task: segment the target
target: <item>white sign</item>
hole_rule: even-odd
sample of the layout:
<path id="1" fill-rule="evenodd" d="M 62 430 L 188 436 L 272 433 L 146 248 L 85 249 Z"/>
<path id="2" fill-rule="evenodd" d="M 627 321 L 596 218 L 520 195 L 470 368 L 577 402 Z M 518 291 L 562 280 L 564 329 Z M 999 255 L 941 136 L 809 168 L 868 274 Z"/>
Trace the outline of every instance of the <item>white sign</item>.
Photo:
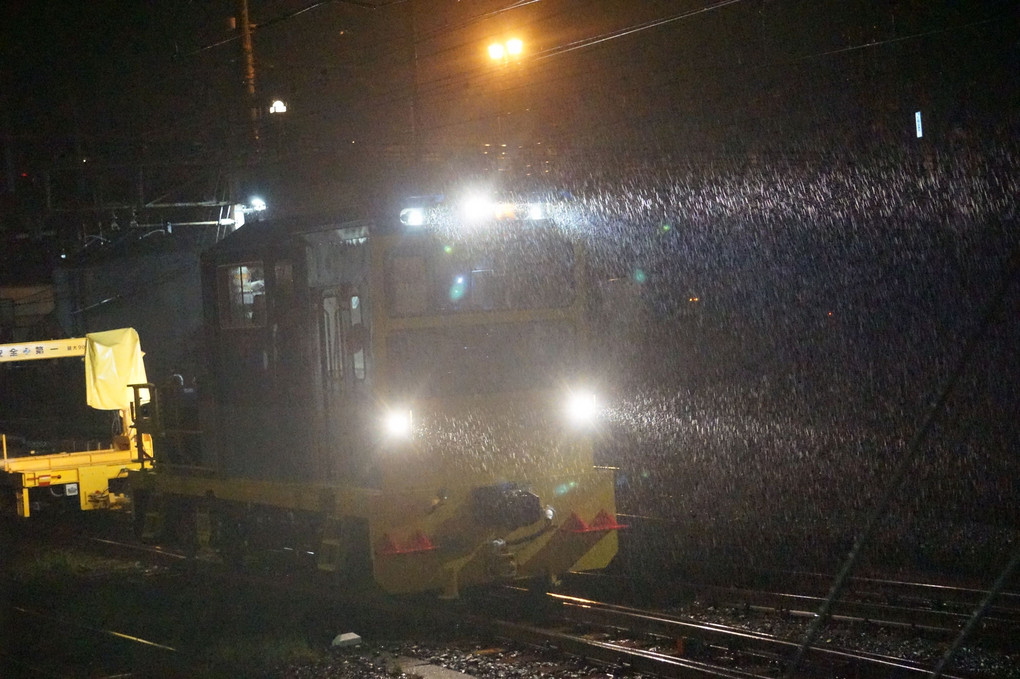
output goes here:
<path id="1" fill-rule="evenodd" d="M 38 341 L 16 344 L 0 344 L 0 362 L 9 362 L 51 358 L 84 356 L 86 342 L 84 338 L 73 338 L 75 339 Z"/>

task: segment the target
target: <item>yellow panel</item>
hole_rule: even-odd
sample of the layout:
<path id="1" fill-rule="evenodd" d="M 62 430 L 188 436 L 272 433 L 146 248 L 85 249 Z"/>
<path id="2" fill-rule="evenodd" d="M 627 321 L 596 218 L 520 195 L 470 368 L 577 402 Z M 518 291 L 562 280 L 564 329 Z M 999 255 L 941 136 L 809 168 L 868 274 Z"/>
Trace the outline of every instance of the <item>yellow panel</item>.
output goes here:
<path id="1" fill-rule="evenodd" d="M 0 362 L 9 362 L 68 357 L 79 357 L 85 355 L 86 340 L 82 338 L 40 341 L 6 344 L 0 344 Z"/>
<path id="2" fill-rule="evenodd" d="M 110 470 L 105 466 L 82 467 L 78 470 L 79 502 L 82 510 L 100 509 L 109 507 L 109 484 Z M 113 475 L 116 476 L 118 470 L 113 470 Z"/>
<path id="3" fill-rule="evenodd" d="M 39 471 L 69 470 L 84 466 L 116 464 L 130 464 L 133 460 L 133 452 L 128 450 L 101 449 L 103 450 L 51 454 L 10 458 L 3 463 L 3 469 L 12 473 Z"/>
<path id="4" fill-rule="evenodd" d="M 542 503 L 555 508 L 556 517 L 551 525 L 543 521 L 511 531 L 501 531 L 478 524 L 473 517 L 470 486 L 448 487 L 446 499 L 441 501 L 424 491 L 390 492 L 371 514 L 371 538 L 375 578 L 383 589 L 392 593 L 433 590 L 455 593 L 461 587 L 516 577 L 534 577 L 580 570 L 605 568 L 616 555 L 618 543 L 616 530 L 593 530 L 586 532 L 571 532 L 565 525 L 573 514 L 589 525 L 601 511 L 615 518 L 614 476 L 612 470 L 590 470 L 586 473 L 552 479 L 545 477 L 533 487 Z M 505 541 L 506 551 L 494 556 L 492 544 L 496 538 Z M 436 549 L 420 549 L 429 543 Z"/>

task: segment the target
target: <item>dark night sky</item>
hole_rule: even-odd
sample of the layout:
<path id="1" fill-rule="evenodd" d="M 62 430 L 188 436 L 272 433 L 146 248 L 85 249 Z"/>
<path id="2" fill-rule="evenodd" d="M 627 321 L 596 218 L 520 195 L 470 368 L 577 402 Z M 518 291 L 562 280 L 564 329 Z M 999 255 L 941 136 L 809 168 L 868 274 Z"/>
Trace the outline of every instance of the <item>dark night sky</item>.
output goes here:
<path id="1" fill-rule="evenodd" d="M 934 139 L 1017 128 L 1018 97 L 1017 18 L 1012 2 L 788 0 L 460 0 L 317 2 L 310 0 L 251 0 L 258 104 L 264 112 L 273 97 L 283 97 L 291 108 L 285 117 L 262 116 L 262 173 L 246 182 L 290 181 L 281 191 L 300 204 L 340 194 L 355 180 L 383 176 L 360 169 L 366 158 L 404 160 L 416 140 L 425 151 L 506 143 L 573 149 L 676 148 L 701 154 L 741 154 L 761 149 L 779 153 L 912 138 L 914 110 L 924 110 L 926 128 Z M 73 206 L 96 202 L 96 180 L 82 181 L 79 162 L 118 168 L 99 182 L 103 200 L 132 201 L 132 163 L 178 167 L 164 172 L 175 192 L 199 173 L 181 169 L 185 162 L 244 166 L 253 149 L 245 102 L 241 45 L 228 20 L 239 13 L 240 0 L 144 3 L 119 0 L 36 2 L 14 0 L 0 7 L 0 99 L 5 168 L 2 186 L 49 172 L 53 199 Z M 513 35 L 526 42 L 524 59 L 500 67 L 487 59 L 489 41 Z M 22 196 L 42 193 L 37 181 Z M 160 193 L 155 170 L 146 179 Z"/>
<path id="2" fill-rule="evenodd" d="M 416 0 L 413 6 L 420 116 L 426 138 L 462 139 L 492 130 L 493 98 L 512 114 L 528 107 L 546 136 L 641 134 L 650 122 L 658 132 L 682 119 L 687 131 L 715 142 L 752 125 L 825 127 L 827 117 L 857 119 L 863 111 L 880 124 L 898 124 L 914 107 L 937 107 L 950 125 L 966 117 L 961 102 L 984 118 L 996 115 L 996 107 L 1016 103 L 1016 16 L 1009 2 L 873 2 L 749 0 L 731 3 L 665 0 L 543 0 L 539 2 Z M 226 22 L 239 4 L 230 1 L 159 3 L 95 0 L 88 2 L 8 2 L 0 12 L 6 132 L 26 140 L 52 142 L 83 134 L 99 146 L 138 142 L 211 143 L 224 137 L 241 142 L 234 127 L 242 88 L 239 41 L 202 49 L 232 36 Z M 294 127 L 306 125 L 322 144 L 344 137 L 387 143 L 404 141 L 410 129 L 411 73 L 414 60 L 408 2 L 372 10 L 341 3 L 326 3 L 288 19 L 275 21 L 315 2 L 252 0 L 258 75 L 261 99 L 277 94 L 290 99 Z M 523 37 L 529 54 L 522 64 L 498 70 L 484 56 L 488 39 L 512 33 Z M 653 21 L 671 19 L 662 25 L 619 35 Z M 596 44 L 584 44 L 599 35 L 611 38 Z"/>

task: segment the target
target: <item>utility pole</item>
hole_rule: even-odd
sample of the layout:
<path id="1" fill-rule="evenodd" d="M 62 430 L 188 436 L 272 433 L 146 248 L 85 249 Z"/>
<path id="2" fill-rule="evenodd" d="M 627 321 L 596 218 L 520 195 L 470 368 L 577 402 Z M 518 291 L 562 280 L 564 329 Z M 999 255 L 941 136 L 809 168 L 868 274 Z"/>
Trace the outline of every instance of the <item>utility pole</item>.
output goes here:
<path id="1" fill-rule="evenodd" d="M 247 104 L 250 118 L 250 134 L 254 153 L 257 158 L 261 151 L 260 113 L 256 95 L 255 70 L 254 54 L 252 36 L 252 25 L 250 20 L 248 0 L 240 0 L 240 26 L 244 68 L 244 79 Z"/>
<path id="2" fill-rule="evenodd" d="M 411 66 L 410 70 L 411 86 L 411 122 L 412 163 L 416 175 L 420 170 L 422 151 L 421 104 L 419 95 L 418 74 L 418 63 L 419 59 L 417 37 L 417 27 L 415 17 L 414 0 L 408 0 L 407 4 L 408 20 L 408 30 L 411 46 Z"/>

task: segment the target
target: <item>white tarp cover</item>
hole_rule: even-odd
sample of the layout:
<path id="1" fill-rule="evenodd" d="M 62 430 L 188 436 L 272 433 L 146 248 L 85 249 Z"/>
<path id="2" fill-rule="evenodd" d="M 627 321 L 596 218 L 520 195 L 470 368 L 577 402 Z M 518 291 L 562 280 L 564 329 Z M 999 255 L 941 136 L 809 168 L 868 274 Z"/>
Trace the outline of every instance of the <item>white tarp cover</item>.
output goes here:
<path id="1" fill-rule="evenodd" d="M 147 381 L 138 334 L 133 328 L 126 328 L 86 334 L 85 373 L 88 405 L 99 410 L 128 410 L 133 402 L 133 392 L 129 385 L 146 383 Z M 142 391 L 143 401 L 147 401 L 147 391 Z"/>

